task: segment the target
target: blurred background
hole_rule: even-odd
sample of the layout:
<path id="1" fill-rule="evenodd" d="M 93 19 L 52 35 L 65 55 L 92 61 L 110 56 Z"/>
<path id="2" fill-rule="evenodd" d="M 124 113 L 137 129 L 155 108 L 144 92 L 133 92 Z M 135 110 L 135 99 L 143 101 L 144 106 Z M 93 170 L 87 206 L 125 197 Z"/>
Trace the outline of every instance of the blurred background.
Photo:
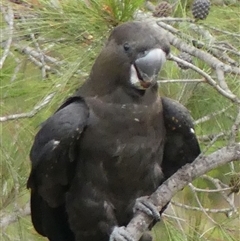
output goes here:
<path id="1" fill-rule="evenodd" d="M 79 87 L 87 77 L 93 62 L 113 27 L 123 22 L 142 16 L 146 19 L 154 17 L 158 20 L 182 43 L 188 44 L 218 59 L 235 70 L 225 74 L 225 89 L 238 98 L 240 98 L 239 62 L 240 58 L 240 0 L 214 0 L 210 5 L 208 0 L 153 1 L 135 0 L 58 0 L 46 1 L 42 0 L 2 0 L 0 4 L 0 70 L 1 91 L 0 96 L 1 114 L 0 121 L 1 129 L 0 142 L 1 192 L 0 213 L 1 241 L 44 240 L 35 232 L 30 219 L 29 202 L 29 192 L 25 187 L 30 168 L 29 153 L 34 137 L 41 123 L 53 113 L 65 99 Z M 239 191 L 240 185 L 240 162 L 232 162 L 216 169 L 197 179 L 176 195 L 165 212 L 162 221 L 152 230 L 155 240 L 176 241 L 215 241 L 240 240 L 240 221 L 239 217 L 240 205 Z M 233 142 L 240 142 L 239 128 L 234 133 L 230 131 L 237 122 L 239 106 L 234 100 L 218 92 L 214 86 L 209 84 L 201 74 L 174 61 L 168 61 L 159 76 L 160 94 L 180 101 L 189 109 L 195 121 L 196 132 L 204 154 L 208 154 Z M 218 83 L 216 73 L 210 64 L 202 59 L 197 52 L 188 53 L 179 46 L 173 44 L 171 51 L 173 55 L 196 66 Z"/>

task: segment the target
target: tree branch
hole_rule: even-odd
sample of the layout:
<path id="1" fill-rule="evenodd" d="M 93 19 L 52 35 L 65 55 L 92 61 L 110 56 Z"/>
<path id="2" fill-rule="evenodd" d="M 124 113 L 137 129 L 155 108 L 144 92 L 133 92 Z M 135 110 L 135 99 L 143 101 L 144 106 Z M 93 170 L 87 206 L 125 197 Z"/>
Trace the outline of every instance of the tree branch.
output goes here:
<path id="1" fill-rule="evenodd" d="M 199 156 L 192 164 L 188 164 L 179 170 L 172 176 L 167 180 L 150 196 L 149 200 L 157 207 L 159 211 L 170 201 L 175 194 L 183 189 L 187 184 L 191 182 L 196 178 L 213 169 L 220 166 L 235 160 L 240 160 L 240 143 L 236 143 L 230 146 L 224 147 L 211 154 L 207 156 Z M 129 223 L 126 229 L 132 236 L 136 241 L 140 239 L 144 231 L 147 231 L 149 226 L 153 221 L 151 217 L 146 214 L 139 211 Z"/>
<path id="2" fill-rule="evenodd" d="M 165 83 L 206 83 L 206 81 L 203 77 L 203 79 L 168 79 L 160 80 L 156 81 L 160 84 Z"/>
<path id="3" fill-rule="evenodd" d="M 12 8 L 9 6 L 8 5 L 8 9 L 7 13 L 3 7 L 4 6 L 0 6 L 0 10 L 3 14 L 6 22 L 7 22 L 8 26 L 8 34 L 9 36 L 6 42 L 2 56 L 0 60 L 0 69 L 2 69 L 4 63 L 10 51 L 11 46 L 13 37 L 14 23 L 14 17 Z"/>
<path id="4" fill-rule="evenodd" d="M 0 122 L 4 122 L 6 121 L 18 119 L 23 118 L 28 118 L 32 117 L 36 114 L 50 102 L 55 95 L 56 94 L 55 92 L 50 94 L 43 99 L 40 104 L 38 104 L 29 112 L 22 113 L 18 114 L 14 114 L 6 116 L 4 116 L 0 117 Z"/>
<path id="5" fill-rule="evenodd" d="M 234 143 L 236 139 L 239 134 L 240 124 L 240 104 L 238 107 L 238 113 L 236 118 L 235 121 L 232 126 L 231 131 L 230 143 Z"/>
<path id="6" fill-rule="evenodd" d="M 8 226 L 11 224 L 17 221 L 18 221 L 19 216 L 20 217 L 22 217 L 30 215 L 30 207 L 28 202 L 23 208 L 21 208 L 17 211 L 7 215 L 2 214 L 1 217 L 0 226 L 1 230 L 3 228 L 9 227 Z"/>
<path id="7" fill-rule="evenodd" d="M 182 59 L 177 57 L 172 54 L 170 54 L 168 58 L 168 59 L 182 64 L 187 67 L 192 69 L 196 72 L 203 76 L 206 80 L 208 84 L 209 83 L 212 86 L 221 94 L 232 101 L 238 103 L 240 103 L 240 101 L 237 96 L 232 93 L 228 88 L 225 89 L 221 86 L 208 74 L 196 66 Z"/>
<path id="8" fill-rule="evenodd" d="M 232 107 L 232 104 L 218 111 L 210 113 L 210 114 L 200 118 L 199 119 L 194 121 L 194 125 L 197 125 L 204 122 L 208 121 L 217 116 L 225 112 L 230 108 Z"/>
<path id="9" fill-rule="evenodd" d="M 230 66 L 230 65 L 225 64 L 215 57 L 208 53 L 194 47 L 184 42 L 169 31 L 169 27 L 173 28 L 173 27 L 162 22 L 158 21 L 157 23 L 159 26 L 161 28 L 166 31 L 167 31 L 168 38 L 171 44 L 177 48 L 194 56 L 195 56 L 205 62 L 214 69 L 222 69 L 224 72 L 229 73 L 233 73 L 239 75 L 240 75 L 240 68 Z"/>
<path id="10" fill-rule="evenodd" d="M 188 210 L 195 211 L 203 212 L 203 209 L 198 207 L 192 206 L 191 206 L 184 204 L 173 201 L 170 202 L 175 206 Z M 208 208 L 204 208 L 205 212 L 210 213 L 223 213 L 228 214 L 230 212 L 234 211 L 233 208 L 224 208 L 218 209 Z"/>

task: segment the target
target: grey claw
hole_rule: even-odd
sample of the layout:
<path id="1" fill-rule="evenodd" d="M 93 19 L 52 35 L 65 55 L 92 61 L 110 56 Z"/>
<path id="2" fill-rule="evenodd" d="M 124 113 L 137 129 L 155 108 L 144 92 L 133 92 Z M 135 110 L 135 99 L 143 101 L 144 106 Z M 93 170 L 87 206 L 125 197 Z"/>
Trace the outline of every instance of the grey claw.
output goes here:
<path id="1" fill-rule="evenodd" d="M 110 237 L 109 241 L 135 241 L 131 236 L 127 230 L 126 231 L 125 227 L 115 227 L 112 232 L 110 236 Z"/>
<path id="2" fill-rule="evenodd" d="M 160 221 L 161 217 L 160 214 L 155 205 L 148 200 L 148 197 L 141 197 L 137 199 L 136 200 L 133 210 L 134 214 L 137 210 L 139 210 L 154 218 L 156 221 Z"/>

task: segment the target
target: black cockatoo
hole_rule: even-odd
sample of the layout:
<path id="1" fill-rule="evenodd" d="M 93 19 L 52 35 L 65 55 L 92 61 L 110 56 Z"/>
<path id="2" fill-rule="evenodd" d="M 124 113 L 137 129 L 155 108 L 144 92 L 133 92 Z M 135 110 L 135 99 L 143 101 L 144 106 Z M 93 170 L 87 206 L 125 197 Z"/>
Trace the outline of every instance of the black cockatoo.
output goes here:
<path id="1" fill-rule="evenodd" d="M 121 227 L 126 225 L 134 215 L 134 210 L 138 208 L 151 214 L 157 219 L 159 214 L 154 209 L 144 198 L 154 192 L 159 185 L 185 163 L 193 161 L 200 151 L 189 112 L 180 104 L 169 99 L 160 97 L 156 80 L 158 74 L 165 61 L 170 49 L 169 43 L 163 33 L 153 24 L 137 22 L 129 22 L 118 26 L 112 31 L 105 46 L 97 58 L 86 81 L 72 97 L 68 98 L 52 116 L 44 122 L 36 136 L 30 154 L 32 168 L 27 186 L 31 189 L 31 214 L 34 227 L 42 235 L 47 237 L 51 241 L 97 241 L 120 240 L 131 240 L 130 236 Z M 144 235 L 142 241 L 149 240 L 149 236 Z"/>

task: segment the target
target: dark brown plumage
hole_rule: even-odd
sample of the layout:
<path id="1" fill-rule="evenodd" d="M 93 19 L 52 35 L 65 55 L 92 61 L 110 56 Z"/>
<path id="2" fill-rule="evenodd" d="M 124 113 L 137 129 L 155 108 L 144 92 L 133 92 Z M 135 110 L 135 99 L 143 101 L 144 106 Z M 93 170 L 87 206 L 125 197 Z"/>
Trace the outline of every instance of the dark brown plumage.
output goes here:
<path id="1" fill-rule="evenodd" d="M 113 230 L 110 240 L 124 240 L 124 235 L 131 239 L 119 226 L 125 226 L 133 216 L 133 209 L 139 197 L 150 195 L 165 179 L 162 169 L 163 162 L 168 175 L 176 170 L 172 157 L 168 153 L 171 148 L 171 138 L 167 142 L 169 146 L 164 152 L 164 141 L 169 128 L 164 121 L 169 119 L 168 114 L 172 115 L 170 102 L 162 101 L 158 93 L 156 78 L 169 52 L 169 44 L 158 28 L 145 23 L 131 22 L 120 25 L 113 30 L 106 45 L 94 63 L 88 79 L 73 96 L 66 101 L 42 126 L 35 138 L 30 155 L 32 163 L 32 169 L 28 182 L 28 186 L 31 190 L 31 202 L 32 220 L 36 230 L 51 241 L 108 241 Z M 144 234 L 142 241 L 149 241 L 149 236 Z M 197 150 L 188 161 L 192 161 L 193 157 L 198 155 Z M 170 135 L 176 145 L 177 140 Z M 164 105 L 168 108 L 164 113 Z M 176 151 L 182 151 L 180 146 Z M 186 122 L 192 121 L 186 118 Z M 169 160 L 169 166 L 165 161 Z M 186 127 L 187 132 L 191 130 Z M 165 156 L 166 160 L 161 159 Z"/>
<path id="2" fill-rule="evenodd" d="M 188 110 L 182 105 L 178 102 L 169 98 L 163 97 L 162 99 L 164 120 L 166 129 L 166 135 L 165 140 L 163 161 L 161 166 L 164 174 L 165 178 L 168 178 L 176 172 L 176 171 L 187 163 L 191 163 L 200 153 L 200 148 L 195 134 L 193 122 L 192 118 Z"/>

